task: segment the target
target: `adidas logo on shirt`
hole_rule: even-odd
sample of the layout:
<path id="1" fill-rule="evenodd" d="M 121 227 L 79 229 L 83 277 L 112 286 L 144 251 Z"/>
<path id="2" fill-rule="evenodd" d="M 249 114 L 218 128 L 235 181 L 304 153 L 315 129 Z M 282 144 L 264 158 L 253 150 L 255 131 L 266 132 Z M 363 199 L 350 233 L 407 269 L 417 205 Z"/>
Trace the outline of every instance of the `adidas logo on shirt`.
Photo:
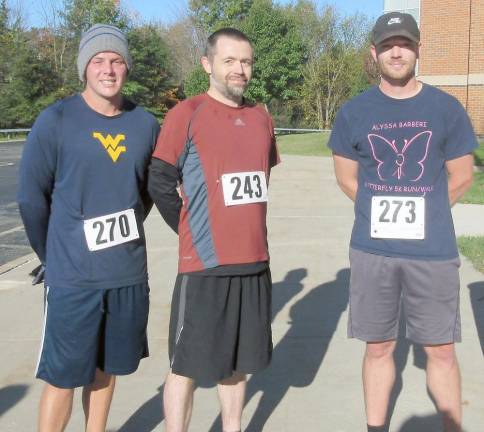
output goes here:
<path id="1" fill-rule="evenodd" d="M 235 126 L 243 126 L 247 125 L 243 122 L 243 120 L 239 118 L 237 118 L 234 123 Z"/>

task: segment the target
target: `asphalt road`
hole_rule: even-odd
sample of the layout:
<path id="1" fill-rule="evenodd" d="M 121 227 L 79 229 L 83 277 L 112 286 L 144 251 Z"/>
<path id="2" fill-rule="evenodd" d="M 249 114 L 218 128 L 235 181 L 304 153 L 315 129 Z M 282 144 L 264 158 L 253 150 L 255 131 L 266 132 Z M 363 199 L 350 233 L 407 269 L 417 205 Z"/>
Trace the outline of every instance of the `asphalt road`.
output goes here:
<path id="1" fill-rule="evenodd" d="M 23 143 L 0 143 L 0 266 L 1 266 L 15 259 L 26 255 L 32 252 L 24 231 L 15 198 L 16 198 L 17 183 L 19 163 L 23 146 Z"/>

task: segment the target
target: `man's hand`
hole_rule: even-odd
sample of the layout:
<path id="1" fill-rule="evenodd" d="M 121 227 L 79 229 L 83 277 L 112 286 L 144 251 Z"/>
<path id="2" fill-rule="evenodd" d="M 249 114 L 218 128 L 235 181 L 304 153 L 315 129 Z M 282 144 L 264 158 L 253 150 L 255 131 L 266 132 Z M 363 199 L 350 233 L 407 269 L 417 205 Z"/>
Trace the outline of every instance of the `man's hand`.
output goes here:
<path id="1" fill-rule="evenodd" d="M 453 206 L 464 194 L 468 190 L 472 184 L 473 176 L 473 164 L 474 160 L 472 154 L 468 154 L 463 156 L 446 162 L 446 167 L 448 174 L 448 188 L 450 205 Z"/>
<path id="2" fill-rule="evenodd" d="M 34 269 L 28 274 L 33 277 L 32 281 L 32 285 L 41 284 L 44 280 L 45 266 L 41 264 Z"/>
<path id="3" fill-rule="evenodd" d="M 334 168 L 337 181 L 341 189 L 351 200 L 355 201 L 358 187 L 358 162 L 348 158 L 333 153 Z"/>

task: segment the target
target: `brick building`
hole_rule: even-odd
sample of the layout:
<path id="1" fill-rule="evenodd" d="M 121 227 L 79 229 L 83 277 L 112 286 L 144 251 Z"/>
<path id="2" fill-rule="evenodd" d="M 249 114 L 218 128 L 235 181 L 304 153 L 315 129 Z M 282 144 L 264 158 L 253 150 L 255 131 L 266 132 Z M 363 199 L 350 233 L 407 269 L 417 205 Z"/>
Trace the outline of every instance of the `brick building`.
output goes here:
<path id="1" fill-rule="evenodd" d="M 418 68 L 418 79 L 422 81 L 436 86 L 458 98 L 467 111 L 471 119 L 475 130 L 478 135 L 484 135 L 484 0 L 384 0 L 384 12 L 399 10 L 403 12 L 411 13 L 419 23 L 422 43 Z"/>

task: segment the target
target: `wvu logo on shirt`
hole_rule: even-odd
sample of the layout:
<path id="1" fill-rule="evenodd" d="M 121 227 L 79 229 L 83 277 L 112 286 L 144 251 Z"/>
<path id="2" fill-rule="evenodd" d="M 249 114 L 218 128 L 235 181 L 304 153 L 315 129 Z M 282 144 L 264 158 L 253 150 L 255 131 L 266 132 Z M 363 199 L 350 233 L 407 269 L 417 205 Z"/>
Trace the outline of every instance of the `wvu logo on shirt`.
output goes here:
<path id="1" fill-rule="evenodd" d="M 120 145 L 119 146 L 120 142 L 125 140 L 125 134 L 117 134 L 114 138 L 109 134 L 105 137 L 99 132 L 93 132 L 92 136 L 100 141 L 103 146 L 113 161 L 113 162 L 117 162 L 118 159 L 121 154 L 122 153 L 126 152 L 126 146 Z"/>

